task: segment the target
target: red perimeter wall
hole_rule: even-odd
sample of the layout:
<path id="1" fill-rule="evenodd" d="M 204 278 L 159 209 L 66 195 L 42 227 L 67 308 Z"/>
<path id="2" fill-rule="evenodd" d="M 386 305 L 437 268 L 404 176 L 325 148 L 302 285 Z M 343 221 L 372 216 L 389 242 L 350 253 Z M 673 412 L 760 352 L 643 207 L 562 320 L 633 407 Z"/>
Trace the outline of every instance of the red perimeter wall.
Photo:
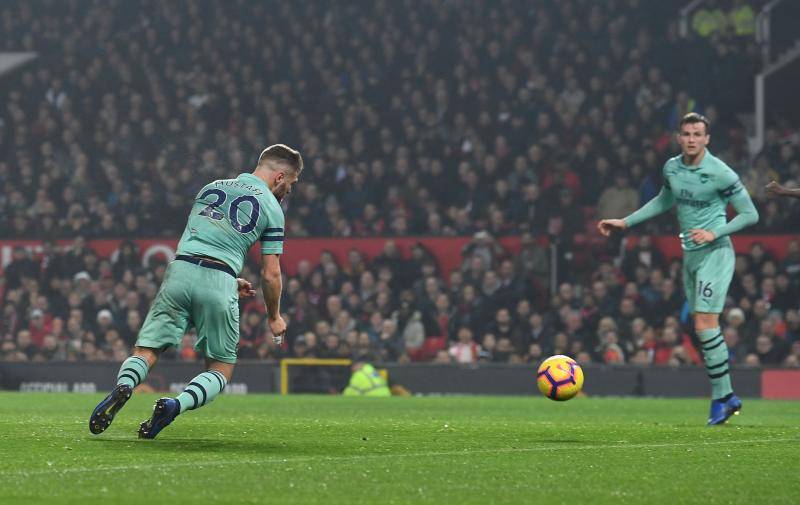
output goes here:
<path id="1" fill-rule="evenodd" d="M 770 399 L 800 399 L 800 370 L 764 370 L 761 375 L 762 389 L 762 397 Z"/>
<path id="2" fill-rule="evenodd" d="M 328 249 L 341 264 L 346 264 L 346 257 L 349 250 L 356 249 L 362 252 L 370 259 L 380 254 L 388 240 L 394 240 L 404 257 L 408 257 L 411 247 L 418 242 L 436 257 L 442 271 L 447 272 L 461 265 L 461 250 L 470 241 L 470 237 L 410 237 L 394 238 L 382 237 L 375 238 L 289 238 L 285 245 L 285 253 L 282 258 L 282 265 L 285 271 L 291 275 L 296 271 L 297 264 L 302 260 L 309 260 L 315 265 L 321 252 Z M 760 242 L 779 260 L 785 257 L 788 243 L 793 240 L 800 240 L 800 235 L 746 235 L 734 237 L 734 245 L 737 252 L 747 252 L 753 243 Z M 177 244 L 176 239 L 152 239 L 142 238 L 133 240 L 139 247 L 144 259 L 156 255 L 171 259 Z M 0 240 L 0 269 L 11 261 L 13 246 L 22 245 L 30 248 L 36 253 L 41 252 L 41 240 Z M 668 259 L 681 256 L 680 243 L 676 237 L 670 236 L 653 237 L 655 244 Z M 101 257 L 108 257 L 115 254 L 119 246 L 120 240 L 89 240 L 89 247 L 96 251 Z M 518 252 L 520 245 L 518 236 L 500 238 L 501 244 L 512 254 Z M 258 249 L 256 245 L 250 252 L 252 259 L 258 259 Z M 58 240 L 59 246 L 69 246 L 70 240 Z M 628 244 L 632 248 L 636 242 L 636 237 L 632 236 Z M 544 246 L 547 242 L 546 237 L 538 241 Z"/>
<path id="3" fill-rule="evenodd" d="M 758 242 L 762 243 L 765 247 L 776 259 L 781 260 L 785 257 L 787 251 L 788 243 L 792 241 L 800 241 L 800 235 L 737 235 L 733 237 L 733 243 L 737 253 L 745 253 L 749 251 L 753 244 Z M 652 238 L 657 248 L 669 259 L 682 256 L 682 252 L 680 242 L 677 237 L 671 236 L 656 236 Z M 631 236 L 628 242 L 629 247 L 633 247 L 637 241 L 637 237 Z"/>

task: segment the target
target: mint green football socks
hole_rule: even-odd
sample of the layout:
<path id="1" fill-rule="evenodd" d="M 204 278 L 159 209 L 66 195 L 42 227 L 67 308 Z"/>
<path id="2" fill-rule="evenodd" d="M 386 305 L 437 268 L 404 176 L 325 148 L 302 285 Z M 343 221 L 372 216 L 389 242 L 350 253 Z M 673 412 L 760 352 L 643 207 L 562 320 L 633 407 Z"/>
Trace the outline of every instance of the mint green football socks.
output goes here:
<path id="1" fill-rule="evenodd" d="M 728 348 L 721 331 L 719 327 L 700 331 L 698 335 L 701 343 L 707 373 L 710 379 L 712 388 L 712 399 L 716 400 L 724 398 L 733 392 L 731 384 Z"/>
<path id="2" fill-rule="evenodd" d="M 210 402 L 223 391 L 227 381 L 224 375 L 217 371 L 206 371 L 193 378 L 181 394 L 179 394 L 176 399 L 180 405 L 180 413 L 198 408 Z"/>
<path id="3" fill-rule="evenodd" d="M 129 386 L 133 389 L 144 381 L 147 376 L 149 370 L 149 366 L 146 360 L 139 356 L 131 356 L 124 361 L 121 366 L 117 376 L 117 385 L 125 385 Z"/>

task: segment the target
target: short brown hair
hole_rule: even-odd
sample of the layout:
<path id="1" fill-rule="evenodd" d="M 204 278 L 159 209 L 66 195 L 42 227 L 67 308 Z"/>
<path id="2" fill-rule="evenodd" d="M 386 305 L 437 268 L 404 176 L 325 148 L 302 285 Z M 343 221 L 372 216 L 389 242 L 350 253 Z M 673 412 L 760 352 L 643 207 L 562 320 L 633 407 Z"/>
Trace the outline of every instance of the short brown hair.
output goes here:
<path id="1" fill-rule="evenodd" d="M 302 157 L 298 151 L 283 144 L 276 144 L 270 146 L 263 150 L 259 157 L 258 163 L 259 167 L 267 162 L 271 162 L 281 164 L 286 164 L 298 173 L 303 170 L 303 161 Z"/>
<path id="2" fill-rule="evenodd" d="M 710 122 L 708 118 L 701 114 L 694 112 L 690 112 L 683 116 L 679 124 L 678 131 L 680 131 L 683 125 L 688 124 L 703 123 L 705 126 L 705 131 L 706 135 L 710 134 Z"/>

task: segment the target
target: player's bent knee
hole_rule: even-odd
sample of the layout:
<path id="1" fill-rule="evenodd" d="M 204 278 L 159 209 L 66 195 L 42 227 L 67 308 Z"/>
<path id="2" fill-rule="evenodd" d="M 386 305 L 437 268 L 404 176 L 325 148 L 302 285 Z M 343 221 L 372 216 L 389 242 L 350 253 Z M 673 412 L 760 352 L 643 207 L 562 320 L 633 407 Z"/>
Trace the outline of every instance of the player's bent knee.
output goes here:
<path id="1" fill-rule="evenodd" d="M 149 366 L 152 367 L 158 360 L 161 350 L 153 348 L 136 346 L 135 345 L 133 354 L 137 356 L 141 356 L 147 361 Z"/>
<path id="2" fill-rule="evenodd" d="M 210 359 L 206 361 L 208 370 L 215 371 L 222 373 L 225 377 L 228 382 L 232 379 L 232 376 L 235 365 L 230 363 L 226 363 Z"/>
<path id="3" fill-rule="evenodd" d="M 719 314 L 713 313 L 698 313 L 700 312 L 694 314 L 694 321 L 695 331 L 699 332 L 702 331 L 715 328 L 719 326 Z"/>

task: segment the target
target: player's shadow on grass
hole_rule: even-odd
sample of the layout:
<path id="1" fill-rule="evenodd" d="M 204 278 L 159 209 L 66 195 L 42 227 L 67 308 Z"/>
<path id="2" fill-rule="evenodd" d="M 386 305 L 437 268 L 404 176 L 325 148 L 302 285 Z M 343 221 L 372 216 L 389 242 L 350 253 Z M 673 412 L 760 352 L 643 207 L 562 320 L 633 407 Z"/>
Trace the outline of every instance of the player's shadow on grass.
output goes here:
<path id="1" fill-rule="evenodd" d="M 336 451 L 341 446 L 321 444 L 317 441 L 294 441 L 290 444 L 278 441 L 238 440 L 211 438 L 183 438 L 177 439 L 164 437 L 154 440 L 143 440 L 135 438 L 107 438 L 94 437 L 86 439 L 91 443 L 107 444 L 108 448 L 115 451 L 127 447 L 131 451 L 142 452 L 146 451 L 170 453 L 182 452 L 199 454 L 204 453 L 234 452 L 240 454 L 251 455 L 249 454 L 284 456 L 321 456 L 328 455 Z"/>
<path id="2" fill-rule="evenodd" d="M 117 450 L 119 445 L 131 446 L 135 450 L 163 452 L 204 452 L 235 451 L 241 453 L 286 453 L 287 447 L 278 442 L 248 440 L 244 441 L 213 439 L 173 439 L 165 438 L 157 440 L 151 440 L 107 438 L 89 438 L 92 443 L 107 444 Z"/>

